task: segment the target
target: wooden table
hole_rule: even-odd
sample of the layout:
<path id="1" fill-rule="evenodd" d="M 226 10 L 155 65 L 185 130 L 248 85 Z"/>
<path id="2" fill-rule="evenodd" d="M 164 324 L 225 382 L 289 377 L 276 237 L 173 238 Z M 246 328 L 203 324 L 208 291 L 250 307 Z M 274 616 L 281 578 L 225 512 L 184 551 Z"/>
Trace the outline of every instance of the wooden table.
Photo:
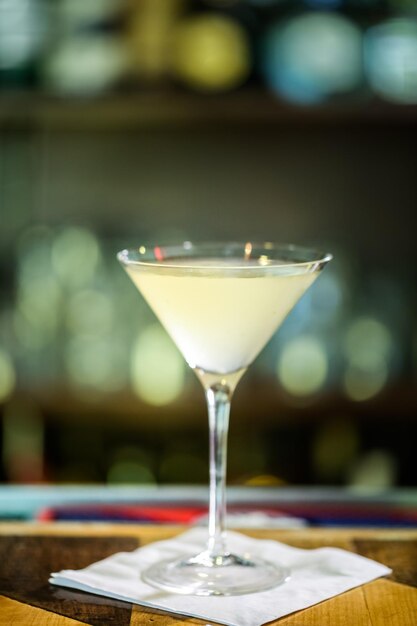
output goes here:
<path id="1" fill-rule="evenodd" d="M 207 625 L 206 621 L 176 616 L 123 602 L 48 585 L 48 573 L 65 568 L 79 568 L 121 550 L 131 550 L 150 542 L 170 537 L 182 530 L 178 527 L 163 527 L 131 525 L 87 524 L 23 524 L 2 523 L 0 527 L 0 626 L 75 626 L 83 623 L 98 626 L 175 626 Z M 341 547 L 380 561 L 394 569 L 390 578 L 379 579 L 310 608 L 269 623 L 281 626 L 417 626 L 417 530 L 361 530 L 305 529 L 289 531 L 245 531 L 249 535 L 261 538 L 273 538 L 298 547 L 311 548 L 325 545 Z"/>

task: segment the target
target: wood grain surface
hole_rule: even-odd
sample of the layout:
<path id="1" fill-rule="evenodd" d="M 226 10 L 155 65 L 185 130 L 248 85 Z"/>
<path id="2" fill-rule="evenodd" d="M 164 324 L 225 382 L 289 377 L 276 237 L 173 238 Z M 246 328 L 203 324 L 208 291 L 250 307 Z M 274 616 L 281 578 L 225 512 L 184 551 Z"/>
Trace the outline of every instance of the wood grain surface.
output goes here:
<path id="1" fill-rule="evenodd" d="M 178 616 L 82 592 L 52 586 L 48 584 L 49 573 L 65 568 L 80 568 L 118 551 L 129 551 L 147 543 L 172 536 L 184 529 L 169 526 L 157 527 L 133 525 L 85 524 L 21 524 L 0 523 L 0 626 L 71 626 L 82 624 L 97 626 L 214 626 L 213 622 Z M 344 548 L 383 562 L 394 570 L 390 579 L 379 579 L 309 608 L 269 623 L 271 626 L 417 626 L 417 530 L 375 530 L 301 529 L 292 531 L 243 531 L 254 537 L 276 539 L 298 547 L 313 548 L 326 545 Z"/>
<path id="2" fill-rule="evenodd" d="M 111 600 L 94 595 L 50 585 L 48 581 L 50 572 L 65 569 L 79 569 L 119 551 L 131 551 L 139 546 L 138 538 L 70 537 L 2 536 L 0 540 L 0 592 L 7 597 L 95 626 L 114 625 L 129 626 L 130 622 L 131 607 L 127 603 Z"/>

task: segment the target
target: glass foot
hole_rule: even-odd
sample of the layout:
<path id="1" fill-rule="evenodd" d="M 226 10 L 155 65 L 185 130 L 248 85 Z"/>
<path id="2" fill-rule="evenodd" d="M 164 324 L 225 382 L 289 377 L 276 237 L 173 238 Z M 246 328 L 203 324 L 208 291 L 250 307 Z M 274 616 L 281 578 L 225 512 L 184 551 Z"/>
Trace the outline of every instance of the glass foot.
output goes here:
<path id="1" fill-rule="evenodd" d="M 212 557 L 206 551 L 194 557 L 171 561 L 164 561 L 156 563 L 146 570 L 142 575 L 144 581 L 156 587 L 170 592 L 191 595 L 209 596 L 214 595 L 221 596 L 246 594 L 268 589 L 279 585 L 289 580 L 290 574 L 288 569 L 257 558 L 246 559 L 238 556 L 229 554 L 224 556 Z"/>

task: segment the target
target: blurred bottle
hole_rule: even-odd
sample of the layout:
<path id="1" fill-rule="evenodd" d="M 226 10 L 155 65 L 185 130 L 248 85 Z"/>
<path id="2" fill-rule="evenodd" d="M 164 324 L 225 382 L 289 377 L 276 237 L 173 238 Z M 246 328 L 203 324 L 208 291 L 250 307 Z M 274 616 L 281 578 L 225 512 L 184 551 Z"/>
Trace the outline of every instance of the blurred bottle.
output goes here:
<path id="1" fill-rule="evenodd" d="M 42 0 L 0 0 L 0 88 L 21 88 L 36 83 L 36 62 L 43 48 L 47 31 L 47 14 Z"/>
<path id="2" fill-rule="evenodd" d="M 126 2 L 125 0 L 55 0 L 54 5 L 60 25 L 61 29 L 69 34 L 88 30 L 109 30 L 118 20 Z"/>
<path id="3" fill-rule="evenodd" d="M 181 14 L 184 4 L 184 0 L 143 0 L 139 2 L 131 0 L 127 31 L 127 36 L 130 66 L 131 71 L 134 76 L 148 82 L 160 81 L 168 76 L 169 71 L 172 33 L 176 22 Z"/>
<path id="4" fill-rule="evenodd" d="M 47 89 L 64 95 L 91 96 L 110 90 L 122 79 L 126 72 L 127 64 L 127 52 L 125 42 L 121 32 L 121 19 L 123 4 L 120 0 L 90 0 L 86 3 L 82 0 L 64 0 L 55 7 L 55 36 L 41 69 L 43 82 Z"/>
<path id="5" fill-rule="evenodd" d="M 368 79 L 374 91 L 386 100 L 401 104 L 417 104 L 417 20 L 408 18 L 390 20 L 371 28 L 367 33 L 365 39 L 365 67 Z"/>
<path id="6" fill-rule="evenodd" d="M 243 84 L 250 74 L 252 62 L 250 48 L 247 33 L 240 23 L 236 20 L 223 14 L 207 12 L 188 17 L 180 22 L 173 33 L 172 52 L 172 72 L 174 76 L 187 86 L 197 91 L 206 92 L 217 92 L 228 91 Z"/>
<path id="7" fill-rule="evenodd" d="M 307 105 L 322 103 L 332 96 L 349 93 L 358 88 L 362 80 L 362 36 L 358 27 L 344 16 L 328 12 L 309 12 L 288 20 L 276 22 L 266 35 L 263 53 L 263 70 L 267 83 L 272 90 L 291 102 Z"/>

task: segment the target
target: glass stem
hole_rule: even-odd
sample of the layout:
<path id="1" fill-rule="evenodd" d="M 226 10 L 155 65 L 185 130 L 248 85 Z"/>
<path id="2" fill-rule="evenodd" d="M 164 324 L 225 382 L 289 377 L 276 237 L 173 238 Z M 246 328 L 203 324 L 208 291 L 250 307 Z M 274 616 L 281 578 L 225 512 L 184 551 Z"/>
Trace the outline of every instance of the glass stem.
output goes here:
<path id="1" fill-rule="evenodd" d="M 226 500 L 225 494 L 227 455 L 227 441 L 229 422 L 230 404 L 233 391 L 229 386 L 222 381 L 206 388 L 206 396 L 208 408 L 209 424 L 209 437 L 210 487 L 209 514 L 209 530 L 208 551 L 211 558 L 215 559 L 226 555 L 225 532 Z"/>

